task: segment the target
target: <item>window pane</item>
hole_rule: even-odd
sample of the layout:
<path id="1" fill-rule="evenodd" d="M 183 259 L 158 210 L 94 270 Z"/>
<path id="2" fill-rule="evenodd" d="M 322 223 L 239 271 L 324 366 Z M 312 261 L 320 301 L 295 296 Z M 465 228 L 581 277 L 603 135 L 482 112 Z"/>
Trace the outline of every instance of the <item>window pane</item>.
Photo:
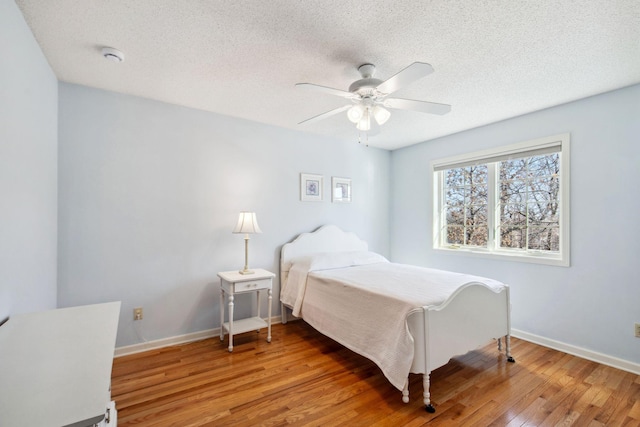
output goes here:
<path id="1" fill-rule="evenodd" d="M 500 180 L 526 179 L 527 175 L 527 163 L 525 159 L 517 159 L 513 160 L 509 160 L 500 162 L 499 175 L 500 173 Z"/>
<path id="2" fill-rule="evenodd" d="M 498 187 L 500 192 L 499 198 L 500 246 L 506 248 L 525 248 L 531 250 L 559 251 L 559 183 L 559 153 L 500 162 Z"/>
<path id="3" fill-rule="evenodd" d="M 445 185 L 448 187 L 456 186 L 460 186 L 464 185 L 464 168 L 458 168 L 456 169 L 450 169 L 445 172 L 446 176 L 446 180 Z"/>
<path id="4" fill-rule="evenodd" d="M 535 177 L 550 176 L 559 173 L 559 154 L 557 153 L 543 156 L 536 156 L 529 158 L 527 168 L 528 166 L 528 176 L 532 178 Z"/>
<path id="5" fill-rule="evenodd" d="M 447 244 L 478 246 L 487 246 L 488 234 L 488 165 L 478 165 L 452 169 L 444 171 L 445 180 L 444 187 L 444 202 L 443 211 L 446 229 L 446 240 Z"/>
<path id="6" fill-rule="evenodd" d="M 546 204 L 542 203 L 528 203 L 528 218 L 529 222 L 534 224 L 539 223 L 547 218 L 547 213 Z"/>
<path id="7" fill-rule="evenodd" d="M 528 249 L 546 251 L 559 251 L 559 227 L 555 226 L 551 227 L 537 227 L 530 227 L 529 236 L 529 242 Z"/>
<path id="8" fill-rule="evenodd" d="M 468 171 L 470 180 L 469 184 L 475 184 L 486 183 L 488 179 L 488 169 L 487 165 L 478 165 L 476 166 L 472 166 L 468 168 Z"/>
<path id="9" fill-rule="evenodd" d="M 464 202 L 464 188 L 453 187 L 448 189 L 446 193 L 445 200 L 445 204 L 449 206 L 463 206 Z"/>
<path id="10" fill-rule="evenodd" d="M 501 224 L 512 226 L 526 226 L 526 205 L 522 204 L 514 204 L 512 205 L 502 205 L 501 210 L 500 220 Z"/>
<path id="11" fill-rule="evenodd" d="M 460 207 L 447 207 L 446 214 L 446 218 L 447 224 L 452 225 L 464 225 L 464 209 L 461 205 Z"/>
<path id="12" fill-rule="evenodd" d="M 475 225 L 471 227 L 467 227 L 467 245 L 486 247 L 488 239 L 488 228 L 485 226 L 476 227 Z"/>
<path id="13" fill-rule="evenodd" d="M 524 248 L 526 243 L 526 239 L 525 237 L 526 233 L 524 228 L 512 227 L 500 227 L 500 247 L 507 248 Z"/>
<path id="14" fill-rule="evenodd" d="M 487 205 L 473 205 L 466 207 L 465 213 L 466 212 L 465 224 L 470 225 L 478 225 L 487 226 L 488 221 Z"/>
<path id="15" fill-rule="evenodd" d="M 446 240 L 447 244 L 453 244 L 464 245 L 464 228 L 460 226 L 461 227 L 453 226 L 448 226 L 447 229 Z"/>
<path id="16" fill-rule="evenodd" d="M 488 188 L 487 184 L 481 185 L 472 184 L 469 188 L 469 202 L 472 204 L 482 204 L 487 202 L 488 198 Z"/>
<path id="17" fill-rule="evenodd" d="M 526 201 L 526 195 L 527 194 L 523 195 L 518 192 L 511 194 L 505 192 L 502 196 L 501 199 L 501 203 L 504 204 L 521 204 L 525 199 Z"/>
<path id="18" fill-rule="evenodd" d="M 528 249 L 535 250 L 539 250 L 540 248 L 540 229 L 536 228 L 537 227 L 532 227 L 529 231 L 529 236 Z"/>
<path id="19" fill-rule="evenodd" d="M 527 182 L 519 180 L 503 180 L 505 181 L 500 181 L 500 185 L 501 199 L 506 196 L 510 196 L 518 194 L 526 194 L 527 188 Z"/>
<path id="20" fill-rule="evenodd" d="M 555 195 L 547 188 L 544 188 L 544 186 L 540 186 L 534 187 L 532 183 L 532 188 L 528 195 L 530 201 L 542 203 L 543 202 L 555 201 L 556 199 Z"/>

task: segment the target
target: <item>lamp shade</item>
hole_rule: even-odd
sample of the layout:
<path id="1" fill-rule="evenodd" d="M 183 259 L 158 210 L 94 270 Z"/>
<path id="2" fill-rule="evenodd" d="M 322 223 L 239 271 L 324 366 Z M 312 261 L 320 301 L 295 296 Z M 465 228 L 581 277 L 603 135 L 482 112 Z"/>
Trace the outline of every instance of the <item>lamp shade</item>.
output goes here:
<path id="1" fill-rule="evenodd" d="M 232 233 L 253 234 L 258 233 L 262 233 L 262 232 L 257 222 L 256 214 L 253 212 L 240 212 L 239 216 L 238 221 Z"/>
<path id="2" fill-rule="evenodd" d="M 391 114 L 389 111 L 382 107 L 378 105 L 376 105 L 373 110 L 373 115 L 378 125 L 383 125 L 389 118 Z"/>
<path id="3" fill-rule="evenodd" d="M 369 131 L 370 129 L 370 121 L 369 108 L 365 109 L 363 115 L 356 125 L 356 128 L 361 131 Z"/>
<path id="4" fill-rule="evenodd" d="M 354 123 L 358 123 L 361 119 L 363 115 L 364 111 L 364 107 L 362 105 L 358 104 L 352 107 L 348 110 L 347 115 L 349 120 Z"/>

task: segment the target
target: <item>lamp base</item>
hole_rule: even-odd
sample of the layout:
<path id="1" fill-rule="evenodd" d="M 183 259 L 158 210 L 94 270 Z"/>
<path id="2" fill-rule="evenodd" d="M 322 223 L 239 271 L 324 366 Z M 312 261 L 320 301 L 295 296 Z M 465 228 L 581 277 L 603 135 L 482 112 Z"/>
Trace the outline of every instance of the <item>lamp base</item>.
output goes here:
<path id="1" fill-rule="evenodd" d="M 239 270 L 239 274 L 245 275 L 254 274 L 254 271 L 248 269 L 248 247 L 249 235 L 245 233 L 245 262 L 244 266 L 242 270 Z"/>

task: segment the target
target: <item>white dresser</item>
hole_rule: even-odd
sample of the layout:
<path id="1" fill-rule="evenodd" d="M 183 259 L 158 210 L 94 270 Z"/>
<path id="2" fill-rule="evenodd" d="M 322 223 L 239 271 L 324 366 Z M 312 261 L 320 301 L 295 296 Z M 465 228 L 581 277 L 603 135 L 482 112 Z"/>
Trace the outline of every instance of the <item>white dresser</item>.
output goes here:
<path id="1" fill-rule="evenodd" d="M 116 424 L 115 408 L 110 397 L 110 383 L 121 302 L 108 303 L 68 308 L 13 316 L 0 327 L 0 426 L 8 427 L 92 426 L 96 424 L 112 427 Z M 110 422 L 106 420 L 108 407 Z"/>

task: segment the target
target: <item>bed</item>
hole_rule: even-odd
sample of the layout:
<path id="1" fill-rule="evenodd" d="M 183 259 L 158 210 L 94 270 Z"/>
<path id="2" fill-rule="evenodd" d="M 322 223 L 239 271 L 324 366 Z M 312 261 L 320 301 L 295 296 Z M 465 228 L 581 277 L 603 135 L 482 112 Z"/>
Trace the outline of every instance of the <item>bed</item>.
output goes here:
<path id="1" fill-rule="evenodd" d="M 409 402 L 409 373 L 423 374 L 423 400 L 428 412 L 435 411 L 430 399 L 430 372 L 446 363 L 453 357 L 485 345 L 493 339 L 497 340 L 498 350 L 502 351 L 502 337 L 507 360 L 513 362 L 510 352 L 510 313 L 509 286 L 493 279 L 407 265 L 391 263 L 381 255 L 368 251 L 368 244 L 353 233 L 345 232 L 333 225 L 326 225 L 311 233 L 304 233 L 282 247 L 280 265 L 282 322 L 287 323 L 289 310 L 294 317 L 302 318 L 318 331 L 377 364 L 391 384 L 402 392 L 402 401 Z"/>

